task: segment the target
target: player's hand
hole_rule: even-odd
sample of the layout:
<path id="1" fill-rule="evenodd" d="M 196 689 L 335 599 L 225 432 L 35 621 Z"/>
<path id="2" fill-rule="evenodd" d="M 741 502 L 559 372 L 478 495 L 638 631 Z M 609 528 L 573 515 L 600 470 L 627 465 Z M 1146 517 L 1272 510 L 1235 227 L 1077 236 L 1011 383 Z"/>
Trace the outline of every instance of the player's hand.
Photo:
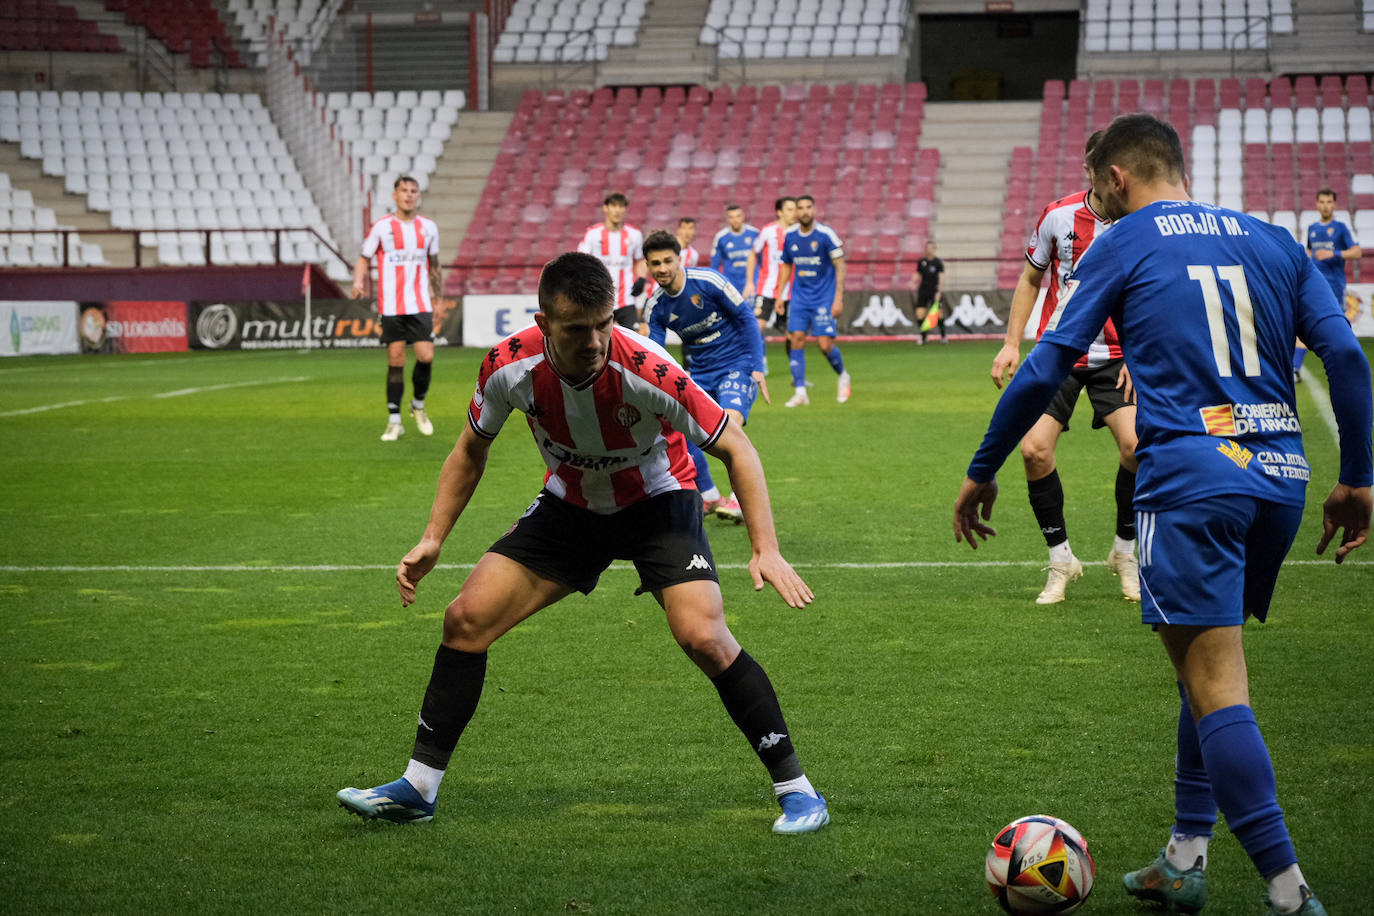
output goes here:
<path id="1" fill-rule="evenodd" d="M 787 316 L 788 300 L 779 298 L 775 300 L 775 315 L 779 318 L 783 318 Z"/>
<path id="2" fill-rule="evenodd" d="M 755 371 L 752 373 L 752 377 L 759 387 L 760 394 L 766 405 L 771 406 L 771 400 L 767 383 L 766 378 L 762 371 Z"/>
<path id="3" fill-rule="evenodd" d="M 993 506 L 998 494 L 998 487 L 995 478 L 985 483 L 976 483 L 966 476 L 956 501 L 953 524 L 956 542 L 967 541 L 970 547 L 976 550 L 979 544 L 973 535 L 977 534 L 985 542 L 990 535 L 996 535 L 996 530 L 983 522 L 990 520 Z"/>
<path id="4" fill-rule="evenodd" d="M 441 546 L 439 542 L 425 538 L 400 560 L 396 574 L 397 585 L 404 608 L 414 603 L 417 585 L 422 578 L 434 568 L 439 558 Z"/>
<path id="5" fill-rule="evenodd" d="M 745 285 L 741 293 L 743 299 L 748 300 L 754 299 L 755 294 L 755 287 L 752 280 L 747 280 Z"/>
<path id="6" fill-rule="evenodd" d="M 1365 543 L 1369 535 L 1371 519 L 1371 510 L 1374 503 L 1370 487 L 1352 487 L 1338 483 L 1333 489 L 1323 505 L 1323 533 L 1315 551 L 1321 556 L 1336 534 L 1338 528 L 1343 530 L 1335 558 L 1336 563 L 1340 564 L 1350 552 Z"/>
<path id="7" fill-rule="evenodd" d="M 843 311 L 843 299 L 838 297 L 833 302 L 831 310 L 832 317 L 837 317 L 841 315 Z"/>
<path id="8" fill-rule="evenodd" d="M 365 284 L 355 281 L 352 286 L 351 291 L 351 298 L 356 299 L 362 298 L 366 292 Z"/>
<path id="9" fill-rule="evenodd" d="M 1009 343 L 1005 343 L 995 358 L 990 373 L 995 386 L 999 389 L 1003 388 L 1005 382 L 1009 382 L 1019 367 L 1020 361 L 1019 346 Z"/>
<path id="10" fill-rule="evenodd" d="M 815 598 L 811 589 L 787 561 L 776 550 L 761 554 L 756 553 L 751 559 L 749 566 L 756 592 L 762 590 L 765 582 L 772 585 L 787 604 L 793 608 L 803 608 Z"/>
<path id="11" fill-rule="evenodd" d="M 1126 404 L 1135 404 L 1133 381 L 1128 366 L 1123 362 L 1115 388 L 1122 389 L 1123 399 Z"/>
<path id="12" fill-rule="evenodd" d="M 1329 249 L 1320 248 L 1313 251 L 1313 257 L 1315 260 L 1322 261 L 1330 259 L 1335 256 L 1334 250 Z"/>

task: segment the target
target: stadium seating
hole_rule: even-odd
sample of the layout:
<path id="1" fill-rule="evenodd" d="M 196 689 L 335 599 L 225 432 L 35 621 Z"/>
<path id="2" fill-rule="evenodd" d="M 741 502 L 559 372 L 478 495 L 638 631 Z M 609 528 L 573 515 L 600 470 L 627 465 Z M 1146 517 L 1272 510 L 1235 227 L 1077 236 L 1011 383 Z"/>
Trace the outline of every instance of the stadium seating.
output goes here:
<path id="1" fill-rule="evenodd" d="M 105 258 L 98 243 L 85 243 L 76 232 L 62 233 L 71 227 L 59 225 L 52 209 L 36 205 L 32 193 L 25 189 L 14 189 L 9 174 L 0 172 L 0 266 L 60 266 L 62 262 L 62 248 L 64 240 L 68 247 L 68 262 L 73 266 L 94 266 L 104 264 Z"/>
<path id="2" fill-rule="evenodd" d="M 723 222 L 726 203 L 739 203 L 757 226 L 773 220 L 775 199 L 785 193 L 811 193 L 817 200 L 818 219 L 834 227 L 844 240 L 854 287 L 883 288 L 899 275 L 904 286 L 929 231 L 939 152 L 918 148 L 926 95 L 924 84 L 812 86 L 668 89 L 527 92 L 517 109 L 455 263 L 463 269 L 450 273 L 449 293 L 531 290 L 541 262 L 581 238 L 586 227 L 601 220 L 601 200 L 612 189 L 630 197 L 629 222 L 646 231 L 674 226 L 679 214 L 696 217 L 703 243 Z M 674 131 L 626 130 L 626 125 L 658 123 L 667 117 L 674 123 Z"/>
<path id="3" fill-rule="evenodd" d="M 1230 51 L 1268 48 L 1271 34 L 1291 34 L 1294 30 L 1292 0 L 1087 0 L 1084 10 L 1082 30 L 1084 50 L 1095 53 L 1118 52 Z"/>
<path id="4" fill-rule="evenodd" d="M 721 57 L 746 59 L 895 55 L 899 52 L 908 6 L 904 0 L 862 0 L 855 2 L 840 0 L 712 0 L 699 40 L 701 44 L 717 46 Z"/>
<path id="5" fill-rule="evenodd" d="M 424 191 L 467 98 L 463 90 L 425 91 L 329 93 L 324 102 L 335 137 L 350 144 L 350 150 L 377 195 L 384 201 L 390 198 L 395 178 L 403 173 L 415 177 Z"/>
<path id="6" fill-rule="evenodd" d="M 258 95 L 181 93 L 51 92 L 0 92 L 0 139 L 19 143 L 22 157 L 41 161 L 43 174 L 63 178 L 67 192 L 86 196 L 90 210 L 108 212 L 114 228 L 142 231 L 141 244 L 157 251 L 162 264 L 205 264 L 206 231 L 210 231 L 211 262 L 219 264 L 276 263 L 273 229 L 311 227 L 328 239 L 325 223 Z M 281 260 L 290 263 L 333 261 L 309 231 L 281 233 Z M 21 197 L 22 210 L 11 196 L 10 221 L 34 219 L 34 227 L 16 224 L 11 227 L 40 229 L 41 209 Z"/>
<path id="7" fill-rule="evenodd" d="M 343 4 L 343 0 L 225 0 L 225 10 L 248 45 L 249 56 L 254 66 L 262 67 L 266 65 L 269 18 L 274 19 L 277 28 L 284 32 L 286 40 L 295 49 L 302 64 L 309 65 L 314 51 L 318 50 L 333 20 Z"/>
<path id="8" fill-rule="evenodd" d="M 105 0 L 105 8 L 110 11 L 122 13 L 127 23 L 141 26 L 173 52 L 188 54 L 191 66 L 198 68 L 208 68 L 215 65 L 217 60 L 230 67 L 242 69 L 245 65 L 233 42 L 213 0 Z"/>
<path id="9" fill-rule="evenodd" d="M 1350 225 L 1359 239 L 1362 225 L 1374 232 L 1374 153 L 1371 146 L 1371 108 L 1367 78 L 1357 74 L 1344 79 L 1330 74 L 1319 81 L 1312 77 L 1237 80 L 1171 80 L 1166 86 L 1162 80 L 1074 81 L 1067 87 L 1055 79 L 1045 86 L 1039 149 L 1018 148 L 1012 159 L 1003 228 L 1001 287 L 1012 287 L 1021 270 L 1020 258 L 1041 208 L 1048 202 L 1083 188 L 1082 149 L 1090 128 L 1105 126 L 1113 115 L 1140 109 L 1167 117 L 1179 131 L 1189 168 L 1193 198 L 1258 215 L 1291 230 L 1299 241 L 1315 218 L 1314 199 L 1317 189 L 1330 188 L 1338 194 L 1338 218 Z M 1358 264 L 1347 269 L 1358 277 Z"/>
<path id="10" fill-rule="evenodd" d="M 636 36 L 646 5 L 645 0 L 516 0 L 495 47 L 494 60 L 499 63 L 526 63 L 605 60 L 610 46 L 630 46 L 635 44 Z"/>
<path id="11" fill-rule="evenodd" d="M 123 49 L 116 37 L 101 33 L 95 21 L 79 17 L 77 9 L 73 6 L 60 4 L 54 0 L 10 0 L 0 6 L 0 51 L 39 51 L 119 53 Z"/>

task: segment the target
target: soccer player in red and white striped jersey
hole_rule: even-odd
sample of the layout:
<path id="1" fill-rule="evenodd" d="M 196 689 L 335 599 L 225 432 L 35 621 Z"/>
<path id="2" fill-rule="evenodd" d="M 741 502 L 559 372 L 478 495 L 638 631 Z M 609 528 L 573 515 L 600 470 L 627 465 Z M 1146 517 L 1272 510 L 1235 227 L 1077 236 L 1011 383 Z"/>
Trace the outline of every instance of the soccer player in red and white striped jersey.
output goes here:
<path id="1" fill-rule="evenodd" d="M 776 288 L 782 262 L 783 240 L 788 228 L 796 221 L 796 198 L 783 197 L 775 201 L 776 219 L 759 230 L 747 259 L 745 288 L 741 291 L 746 300 L 753 299 L 754 312 L 761 333 L 764 333 L 779 301 L 786 302 L 790 297 L 793 280 L 789 278 L 785 288 L 779 292 Z M 788 343 L 784 336 L 784 352 L 788 352 Z"/>
<path id="2" fill-rule="evenodd" d="M 697 233 L 697 225 L 694 217 L 684 216 L 679 218 L 675 235 L 681 247 L 681 264 L 684 268 L 700 266 L 701 256 L 700 252 L 691 245 Z"/>
<path id="3" fill-rule="evenodd" d="M 1096 341 L 1076 364 L 1052 403 L 1020 443 L 1030 502 L 1049 549 L 1048 583 L 1036 600 L 1043 605 L 1063 601 L 1067 584 L 1082 575 L 1082 566 L 1069 545 L 1064 516 L 1064 494 L 1054 458 L 1059 435 L 1067 428 L 1080 393 L 1086 389 L 1093 408 L 1092 428 L 1108 427 L 1116 442 L 1120 459 L 1115 485 L 1117 509 L 1116 535 L 1107 559 L 1108 569 L 1119 576 L 1123 595 L 1130 600 L 1140 601 L 1134 508 L 1136 462 L 1135 406 L 1115 324 L 1109 320 Z M 997 388 L 1014 373 L 1020 362 L 1020 344 L 1047 270 L 1051 275 L 1036 335 L 1038 340 L 1059 303 L 1069 295 L 1069 276 L 1095 237 L 1110 224 L 1095 191 L 1081 191 L 1051 203 L 1043 210 L 1026 252 L 1026 263 L 1014 293 L 1004 343 L 990 371 Z M 1100 130 L 1088 139 L 1084 153 L 1090 152 L 1101 134 Z"/>
<path id="4" fill-rule="evenodd" d="M 614 286 L 604 266 L 586 253 L 570 252 L 546 264 L 540 280 L 535 325 L 508 337 L 490 351 L 481 366 L 466 426 L 444 464 L 424 536 L 397 567 L 397 582 L 404 606 L 414 602 L 416 585 L 437 563 L 443 542 L 468 504 L 483 474 L 492 441 L 514 409 L 523 413 L 548 468 L 541 493 L 510 529 L 483 555 L 444 614 L 443 637 L 422 704 L 412 754 L 404 777 L 371 789 L 346 788 L 337 794 L 343 807 L 366 818 L 412 821 L 431 819 L 441 779 L 482 692 L 489 646 L 528 616 L 576 591 L 590 593 L 613 558 L 631 560 L 641 585 L 661 605 L 675 640 L 713 683 L 730 715 L 770 774 L 782 811 L 772 827 L 776 833 L 814 832 L 829 822 L 828 808 L 802 771 L 775 693 L 762 667 L 739 646 L 726 623 L 717 570 L 702 525 L 701 504 L 685 442 L 689 438 L 724 461 L 746 513 L 753 555 L 750 568 L 756 590 L 771 582 L 790 607 L 802 608 L 814 598 L 809 588 L 778 550 L 762 463 L 745 432 L 659 345 L 614 325 Z"/>
<path id="5" fill-rule="evenodd" d="M 616 289 L 616 323 L 634 330 L 638 324 L 638 311 L 636 298 L 643 289 L 648 272 L 642 249 L 643 235 L 639 229 L 625 223 L 628 200 L 623 193 L 615 192 L 607 195 L 603 202 L 604 221 L 588 228 L 576 250 L 598 257 L 610 272 Z"/>
<path id="6" fill-rule="evenodd" d="M 393 196 L 397 211 L 375 222 L 363 243 L 361 253 L 354 266 L 353 297 L 358 299 L 366 293 L 370 260 L 376 258 L 377 304 L 382 326 L 381 342 L 387 347 L 388 367 L 386 387 L 388 422 L 381 441 L 395 441 L 405 432 L 401 420 L 401 402 L 404 390 L 405 344 L 411 343 L 417 358 L 413 369 L 411 413 L 421 434 L 429 437 L 434 431 L 424 405 L 432 374 L 433 348 L 433 300 L 439 297 L 441 286 L 438 228 L 434 221 L 417 214 L 421 193 L 416 179 L 403 175 L 395 180 Z"/>

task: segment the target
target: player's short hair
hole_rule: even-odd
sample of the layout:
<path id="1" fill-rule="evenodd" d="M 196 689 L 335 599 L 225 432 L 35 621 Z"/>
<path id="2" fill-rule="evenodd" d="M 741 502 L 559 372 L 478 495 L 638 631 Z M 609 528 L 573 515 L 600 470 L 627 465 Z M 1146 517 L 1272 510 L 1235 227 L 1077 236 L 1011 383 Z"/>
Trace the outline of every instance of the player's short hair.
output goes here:
<path id="1" fill-rule="evenodd" d="M 613 192 L 606 195 L 603 201 L 603 206 L 612 205 L 628 206 L 628 199 L 622 192 Z"/>
<path id="2" fill-rule="evenodd" d="M 644 240 L 641 247 L 646 257 L 652 251 L 672 250 L 675 255 L 681 255 L 681 245 L 676 236 L 665 230 L 660 229 L 652 232 Z"/>
<path id="3" fill-rule="evenodd" d="M 696 224 L 696 218 L 689 216 L 680 216 L 677 222 L 679 226 L 686 224 Z"/>
<path id="4" fill-rule="evenodd" d="M 734 210 L 742 210 L 743 208 L 740 204 L 731 202 L 726 204 L 725 209 L 727 213 Z"/>
<path id="5" fill-rule="evenodd" d="M 1089 170 L 1095 177 L 1105 178 L 1110 166 L 1116 165 L 1129 171 L 1140 180 L 1147 183 L 1161 180 L 1182 181 L 1185 173 L 1184 158 L 1178 134 L 1169 123 L 1149 114 L 1139 113 L 1119 116 L 1111 122 L 1086 158 Z"/>
<path id="6" fill-rule="evenodd" d="M 1336 192 L 1332 189 L 1328 188 L 1323 188 L 1317 192 L 1316 197 L 1318 199 L 1324 196 L 1329 196 L 1332 198 L 1333 202 L 1337 200 Z"/>
<path id="7" fill-rule="evenodd" d="M 796 198 L 790 196 L 786 196 L 777 199 L 775 202 L 775 211 L 780 211 L 784 206 L 788 202 L 796 203 Z"/>
<path id="8" fill-rule="evenodd" d="M 1084 152 L 1085 158 L 1091 154 L 1100 141 L 1106 129 L 1098 129 L 1091 134 L 1085 142 Z"/>
<path id="9" fill-rule="evenodd" d="M 599 258 L 580 252 L 567 252 L 546 263 L 541 272 L 537 296 L 540 311 L 557 318 L 551 309 L 559 297 L 584 310 L 596 310 L 615 307 L 615 286 L 609 271 Z"/>
<path id="10" fill-rule="evenodd" d="M 400 175 L 395 180 L 393 186 L 394 190 L 399 188 L 404 183 L 412 183 L 419 187 L 419 183 L 416 178 L 408 175 Z"/>
<path id="11" fill-rule="evenodd" d="M 795 198 L 795 202 L 799 203 L 803 201 L 807 201 L 815 203 L 815 199 L 812 195 L 808 194 L 804 194 Z"/>

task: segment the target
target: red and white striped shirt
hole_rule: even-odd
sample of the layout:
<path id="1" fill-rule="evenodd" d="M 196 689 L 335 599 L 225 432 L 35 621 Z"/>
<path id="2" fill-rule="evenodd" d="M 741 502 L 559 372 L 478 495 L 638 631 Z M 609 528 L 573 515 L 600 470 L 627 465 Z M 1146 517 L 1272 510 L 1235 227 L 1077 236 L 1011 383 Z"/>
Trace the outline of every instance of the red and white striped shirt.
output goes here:
<path id="1" fill-rule="evenodd" d="M 467 419 L 475 433 L 488 439 L 496 437 L 513 408 L 522 411 L 548 468 L 543 484 L 550 492 L 569 503 L 605 515 L 664 492 L 695 489 L 695 467 L 686 446 L 687 437 L 705 449 L 718 440 L 728 420 L 724 411 L 661 347 L 618 326 L 613 329 L 607 363 L 595 377 L 574 385 L 561 376 L 546 355 L 546 341 L 536 325 L 503 339 L 483 360 Z"/>
<path id="2" fill-rule="evenodd" d="M 439 256 L 438 228 L 433 220 L 418 215 L 408 222 L 393 215 L 382 218 L 373 225 L 362 245 L 362 256 L 369 259 L 376 258 L 378 285 L 377 303 L 380 314 L 389 317 L 433 312 L 429 284 L 429 258 Z"/>
<path id="3" fill-rule="evenodd" d="M 760 229 L 754 242 L 753 249 L 757 257 L 758 276 L 756 282 L 756 294 L 765 298 L 775 298 L 790 299 L 793 276 L 781 296 L 777 296 L 776 285 L 780 269 L 786 227 L 778 221 L 774 221 Z"/>
<path id="4" fill-rule="evenodd" d="M 687 246 L 682 249 L 681 254 L 682 265 L 684 268 L 700 266 L 701 256 L 699 251 L 693 247 Z"/>
<path id="5" fill-rule="evenodd" d="M 1066 282 L 1081 257 L 1098 233 L 1111 224 L 1107 218 L 1098 214 L 1090 207 L 1088 190 L 1067 196 L 1050 204 L 1042 212 L 1026 251 L 1026 258 L 1037 270 L 1050 270 L 1051 278 L 1040 314 L 1036 340 L 1040 338 L 1064 291 Z M 1123 356 L 1116 326 L 1109 318 L 1102 331 L 1086 352 L 1075 364 L 1074 368 L 1095 368 Z"/>
<path id="6" fill-rule="evenodd" d="M 596 256 L 606 265 L 611 274 L 616 290 L 616 308 L 634 305 L 629 291 L 634 282 L 634 264 L 645 257 L 642 248 L 643 236 L 640 230 L 625 223 L 620 230 L 608 230 L 604 222 L 589 228 L 578 246 L 577 251 Z"/>

